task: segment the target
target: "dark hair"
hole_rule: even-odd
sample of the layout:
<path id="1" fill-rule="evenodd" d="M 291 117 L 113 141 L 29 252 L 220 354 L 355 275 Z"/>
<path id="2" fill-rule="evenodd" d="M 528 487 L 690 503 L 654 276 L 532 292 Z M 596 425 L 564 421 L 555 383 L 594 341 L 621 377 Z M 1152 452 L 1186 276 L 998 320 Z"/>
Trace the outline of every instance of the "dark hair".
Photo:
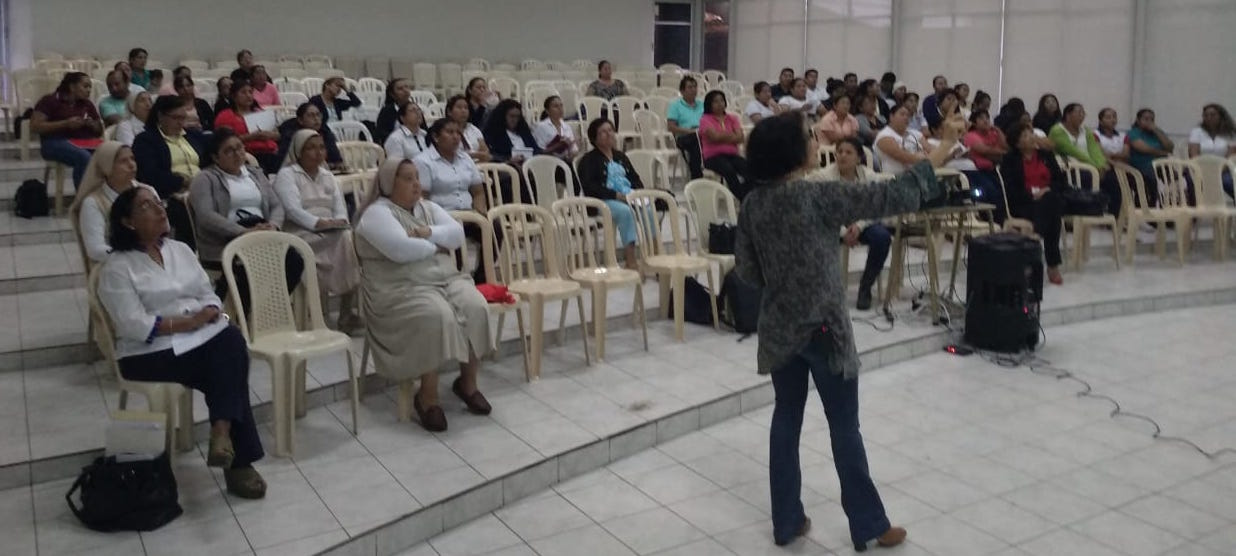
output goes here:
<path id="1" fill-rule="evenodd" d="M 1063 111 L 1063 115 L 1068 115 L 1076 110 L 1084 108 L 1080 103 L 1073 102 L 1075 103 L 1070 103 L 1064 107 Z"/>
<path id="2" fill-rule="evenodd" d="M 520 110 L 522 113 L 522 103 L 514 99 L 505 99 L 500 102 L 496 106 L 485 123 L 484 136 L 489 137 L 504 133 L 508 131 L 506 118 L 508 113 L 512 110 Z M 514 131 L 522 136 L 530 134 L 531 131 L 526 119 L 521 114 Z"/>
<path id="3" fill-rule="evenodd" d="M 164 75 L 163 71 L 159 69 L 153 69 L 149 71 L 149 76 L 152 81 L 158 79 L 163 79 Z"/>
<path id="4" fill-rule="evenodd" d="M 182 65 L 173 69 L 172 74 L 175 77 L 179 76 L 186 73 L 190 75 L 192 74 L 192 69 L 186 66 Z"/>
<path id="5" fill-rule="evenodd" d="M 1103 107 L 1098 113 L 1097 117 L 1101 126 L 1101 121 L 1106 113 L 1110 111 L 1114 113 L 1116 111 L 1110 107 Z"/>
<path id="6" fill-rule="evenodd" d="M 812 68 L 807 70 L 803 73 L 804 78 L 810 75 L 814 74 L 818 76 L 818 72 L 816 69 Z"/>
<path id="7" fill-rule="evenodd" d="M 864 80 L 859 83 L 857 92 L 860 94 L 867 94 L 869 89 L 873 86 L 879 85 L 875 79 L 869 79 Z"/>
<path id="8" fill-rule="evenodd" d="M 837 108 L 843 100 L 851 103 L 850 109 L 847 113 L 851 112 L 855 105 L 854 100 L 851 96 L 847 95 L 841 95 L 833 101 L 833 110 L 836 110 Z"/>
<path id="9" fill-rule="evenodd" d="M 846 137 L 839 141 L 834 146 L 834 148 L 838 147 L 842 144 L 847 144 L 854 148 L 859 157 L 860 165 L 865 157 L 864 145 L 861 140 L 856 137 Z"/>
<path id="10" fill-rule="evenodd" d="M 1001 112 L 1005 112 L 1005 109 L 1014 110 L 1020 113 L 1028 112 L 1027 111 L 1024 101 L 1018 97 L 1012 97 L 1005 104 L 1003 108 L 1002 106 Z"/>
<path id="11" fill-rule="evenodd" d="M 235 110 L 236 106 L 235 98 L 239 90 L 245 87 L 252 88 L 252 83 L 246 79 L 242 79 L 238 80 L 234 79 L 228 97 L 232 104 L 232 109 Z M 253 99 L 252 105 L 252 109 L 256 111 L 262 109 L 256 99 Z"/>
<path id="12" fill-rule="evenodd" d="M 934 89 L 934 87 L 937 80 L 944 79 L 947 81 L 947 78 L 943 75 L 937 75 L 932 78 L 932 85 Z"/>
<path id="13" fill-rule="evenodd" d="M 961 96 L 960 91 L 962 87 L 969 89 L 969 85 L 964 82 L 958 82 L 951 88 L 958 94 L 959 100 Z"/>
<path id="14" fill-rule="evenodd" d="M 156 98 L 148 115 L 145 124 L 146 128 L 151 129 L 157 128 L 159 116 L 164 116 L 169 114 L 175 110 L 185 106 L 185 102 L 183 98 L 177 95 L 161 95 Z"/>
<path id="15" fill-rule="evenodd" d="M 972 102 L 972 106 L 977 104 L 984 100 L 990 102 L 991 98 L 989 94 L 982 90 L 978 90 L 975 94 Z"/>
<path id="16" fill-rule="evenodd" d="M 809 134 L 807 130 L 805 116 L 799 111 L 791 111 L 777 115 L 761 118 L 751 133 L 747 143 L 748 176 L 757 183 L 766 184 L 782 178 L 803 166 L 808 157 Z"/>
<path id="17" fill-rule="evenodd" d="M 1039 123 L 1044 125 L 1041 127 L 1048 128 L 1053 123 L 1060 121 L 1062 115 L 1058 98 L 1053 93 L 1045 93 L 1040 98 L 1037 110 L 1033 117 L 1035 127 L 1040 127 Z M 1046 110 L 1045 103 L 1049 97 L 1057 102 L 1055 111 L 1050 112 Z"/>
<path id="18" fill-rule="evenodd" d="M 396 84 L 401 81 L 408 81 L 408 78 L 401 78 L 397 77 L 388 81 L 385 90 L 384 101 L 384 105 L 395 105 L 396 101 L 393 95 Z"/>
<path id="19" fill-rule="evenodd" d="M 889 119 L 899 111 L 904 109 L 912 118 L 913 114 L 909 107 L 904 104 L 906 103 L 902 103 L 894 106 L 890 109 L 890 117 Z"/>
<path id="20" fill-rule="evenodd" d="M 269 82 L 270 76 L 265 66 L 260 64 L 256 64 L 251 67 L 250 74 L 250 81 L 257 75 L 258 71 L 266 74 Z"/>
<path id="21" fill-rule="evenodd" d="M 830 78 L 826 83 L 825 88 L 825 92 L 830 98 L 836 90 L 844 88 L 844 82 L 833 79 Z"/>
<path id="22" fill-rule="evenodd" d="M 62 78 L 55 91 L 57 94 L 67 94 L 73 85 L 80 81 L 90 79 L 88 74 L 74 71 L 66 73 Z"/>
<path id="23" fill-rule="evenodd" d="M 231 78 L 234 82 L 241 81 L 249 81 L 251 78 L 251 71 L 247 69 L 243 68 L 236 68 L 229 74 L 230 80 Z"/>
<path id="24" fill-rule="evenodd" d="M 688 84 L 693 83 L 698 85 L 698 82 L 692 77 L 688 75 L 681 78 L 680 82 L 678 87 L 680 92 L 684 91 Z"/>
<path id="25" fill-rule="evenodd" d="M 322 90 L 325 91 L 325 89 L 330 83 L 338 82 L 342 88 L 343 87 L 346 86 L 346 81 L 343 77 L 333 76 L 335 77 L 330 77 L 324 80 L 322 86 Z"/>
<path id="26" fill-rule="evenodd" d="M 719 90 L 713 90 L 706 93 L 703 102 L 704 113 L 710 113 L 713 100 L 719 97 L 728 106 L 728 102 L 723 91 Z"/>
<path id="27" fill-rule="evenodd" d="M 597 136 L 601 127 L 606 124 L 612 124 L 607 118 L 597 118 L 590 123 L 586 131 L 586 134 L 590 144 L 595 144 Z"/>
<path id="28" fill-rule="evenodd" d="M 1216 135 L 1229 136 L 1236 135 L 1236 127 L 1230 114 L 1223 106 L 1217 103 L 1208 103 L 1203 108 L 1203 112 L 1209 109 L 1215 109 L 1219 116 L 1219 123 Z M 1198 124 L 1205 130 L 1204 124 Z"/>
<path id="29" fill-rule="evenodd" d="M 470 79 L 467 84 L 465 88 L 464 94 L 466 98 L 470 101 L 470 92 L 474 84 L 478 81 L 487 84 L 487 82 L 485 78 L 477 76 Z"/>
<path id="30" fill-rule="evenodd" d="M 452 108 L 457 103 L 461 101 L 467 105 L 468 101 L 466 97 L 462 94 L 458 94 L 450 97 L 445 101 L 444 111 L 445 117 L 441 119 L 449 119 Z"/>
<path id="31" fill-rule="evenodd" d="M 857 80 L 857 74 L 853 72 L 846 72 L 843 77 L 843 81 L 848 80 L 852 77 L 856 80 Z"/>
<path id="32" fill-rule="evenodd" d="M 795 77 L 791 82 L 790 88 L 792 89 L 797 86 L 800 82 L 804 84 L 805 86 L 805 79 L 804 79 L 800 77 Z"/>
<path id="33" fill-rule="evenodd" d="M 114 69 L 109 71 L 105 79 L 111 79 L 113 75 L 118 75 L 122 78 L 123 78 L 123 74 L 122 70 Z"/>
<path id="34" fill-rule="evenodd" d="M 946 89 L 946 90 L 937 95 L 936 94 L 937 103 L 936 107 L 940 107 L 943 103 L 944 99 L 950 96 L 954 98 L 957 103 L 956 111 L 960 109 L 960 98 L 954 89 Z"/>
<path id="35" fill-rule="evenodd" d="M 1028 131 L 1033 131 L 1034 128 L 1032 124 L 1018 120 L 1009 125 L 1006 135 L 1009 140 L 1008 142 L 1010 149 L 1020 152 L 1022 151 L 1018 145 L 1021 135 Z"/>
<path id="36" fill-rule="evenodd" d="M 780 77 L 780 74 L 784 74 L 786 72 L 790 72 L 792 76 L 795 73 L 793 68 L 787 67 L 785 67 L 780 70 L 779 75 Z"/>
<path id="37" fill-rule="evenodd" d="M 136 194 L 144 188 L 138 187 L 133 187 L 119 194 L 112 204 L 109 215 L 109 241 L 112 252 L 136 251 L 142 249 L 136 230 L 124 225 L 123 221 L 132 216 L 132 212 L 136 207 Z"/>
<path id="38" fill-rule="evenodd" d="M 132 61 L 134 59 L 138 56 L 144 54 L 148 56 L 148 51 L 143 48 L 137 47 L 139 48 L 134 48 L 129 51 L 128 56 L 128 60 Z"/>
<path id="39" fill-rule="evenodd" d="M 1154 116 L 1154 111 L 1149 108 L 1141 108 L 1136 112 L 1135 119 L 1141 119 L 1144 113 L 1149 113 Z"/>
<path id="40" fill-rule="evenodd" d="M 548 110 L 551 104 L 555 100 L 561 100 L 560 96 L 556 95 L 551 95 L 545 99 L 543 103 L 543 110 L 538 119 L 538 121 L 547 119 L 549 117 Z"/>
<path id="41" fill-rule="evenodd" d="M 230 96 L 230 90 L 232 85 L 234 85 L 235 80 L 228 76 L 219 77 L 216 81 L 216 89 L 222 88 L 221 87 L 224 79 L 227 79 L 233 83 L 229 87 L 228 96 Z"/>
<path id="42" fill-rule="evenodd" d="M 758 95 L 762 89 L 767 88 L 771 88 L 770 84 L 765 81 L 759 81 L 754 84 L 753 89 L 753 94 Z"/>
<path id="43" fill-rule="evenodd" d="M 870 103 L 874 105 L 878 108 L 878 103 L 880 102 L 877 96 L 872 94 L 857 94 L 852 100 L 853 107 L 856 113 L 861 113 L 861 107 L 866 103 Z"/>
<path id="44" fill-rule="evenodd" d="M 913 96 L 916 101 L 916 102 L 921 100 L 921 96 L 917 93 L 913 91 L 909 91 L 904 95 L 903 99 L 908 99 Z"/>
<path id="45" fill-rule="evenodd" d="M 247 54 L 252 56 L 252 52 L 247 49 L 243 49 L 236 53 L 236 60 L 238 64 L 241 63 L 242 58 Z"/>
<path id="46" fill-rule="evenodd" d="M 985 117 L 990 118 L 990 113 L 986 110 L 980 109 L 972 110 L 969 120 L 970 123 L 973 124 L 977 122 L 979 118 Z"/>
<path id="47" fill-rule="evenodd" d="M 402 124 L 404 115 L 409 107 L 413 107 L 420 111 L 420 107 L 414 102 L 408 101 L 399 106 L 396 113 L 396 118 L 399 123 Z M 421 116 L 420 120 L 420 129 L 427 129 L 425 119 L 423 112 L 420 112 Z"/>
<path id="48" fill-rule="evenodd" d="M 313 107 L 316 108 L 316 106 L 309 102 L 306 102 L 298 105 L 296 112 L 296 119 L 298 120 L 304 116 L 307 112 L 309 108 Z"/>
<path id="49" fill-rule="evenodd" d="M 604 60 L 599 61 L 597 67 L 598 73 L 602 68 L 603 66 L 610 63 L 608 60 Z"/>
<path id="50" fill-rule="evenodd" d="M 447 125 L 457 125 L 456 123 L 448 118 L 440 118 L 433 123 L 428 129 L 427 134 L 427 145 L 436 147 L 437 143 L 436 139 L 442 132 Z"/>
<path id="51" fill-rule="evenodd" d="M 239 135 L 232 129 L 227 127 L 221 127 L 214 130 L 210 141 L 204 153 L 206 158 L 204 162 L 210 165 L 215 165 L 222 145 L 228 140 L 234 138 L 239 139 Z"/>
<path id="52" fill-rule="evenodd" d="M 182 84 L 186 84 L 190 86 L 195 88 L 195 83 L 193 80 L 193 78 L 186 75 L 181 75 L 173 78 L 173 89 L 179 89 Z"/>
<path id="53" fill-rule="evenodd" d="M 118 70 L 118 68 L 122 65 L 129 65 L 127 61 L 121 60 L 119 61 L 118 61 L 114 64 L 113 68 Z"/>
<path id="54" fill-rule="evenodd" d="M 880 80 L 881 83 L 888 83 L 891 87 L 897 80 L 896 74 L 892 72 L 885 72 L 882 76 Z"/>

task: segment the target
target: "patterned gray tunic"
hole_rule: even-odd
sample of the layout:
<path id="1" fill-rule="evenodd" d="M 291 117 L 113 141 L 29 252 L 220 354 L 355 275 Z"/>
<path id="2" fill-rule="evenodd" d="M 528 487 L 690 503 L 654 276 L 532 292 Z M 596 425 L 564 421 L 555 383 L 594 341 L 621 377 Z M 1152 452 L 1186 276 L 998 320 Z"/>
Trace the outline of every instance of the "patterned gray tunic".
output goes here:
<path id="1" fill-rule="evenodd" d="M 858 375 L 859 362 L 845 300 L 837 230 L 845 224 L 864 219 L 873 219 L 917 210 L 921 200 L 938 198 L 943 192 L 930 163 L 923 160 L 891 181 L 874 184 L 852 184 L 816 181 L 812 178 L 796 178 L 785 182 L 755 187 L 745 199 L 740 210 L 736 246 L 736 269 L 745 281 L 763 289 L 759 322 L 758 373 L 768 374 L 782 367 L 806 346 L 814 330 L 822 326 L 829 328 L 836 345 L 830 352 L 829 370 L 852 378 Z"/>

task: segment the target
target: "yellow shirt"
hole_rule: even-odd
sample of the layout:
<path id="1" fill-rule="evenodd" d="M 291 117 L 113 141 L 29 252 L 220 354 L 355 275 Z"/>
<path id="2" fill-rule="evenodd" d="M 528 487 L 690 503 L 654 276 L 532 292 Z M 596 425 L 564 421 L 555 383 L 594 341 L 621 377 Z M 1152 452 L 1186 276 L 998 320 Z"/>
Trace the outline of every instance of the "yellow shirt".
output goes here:
<path id="1" fill-rule="evenodd" d="M 173 173 L 193 177 L 200 171 L 200 160 L 196 151 L 188 141 L 183 133 L 173 137 L 166 134 L 160 129 L 160 133 L 168 145 L 171 157 L 171 169 Z"/>

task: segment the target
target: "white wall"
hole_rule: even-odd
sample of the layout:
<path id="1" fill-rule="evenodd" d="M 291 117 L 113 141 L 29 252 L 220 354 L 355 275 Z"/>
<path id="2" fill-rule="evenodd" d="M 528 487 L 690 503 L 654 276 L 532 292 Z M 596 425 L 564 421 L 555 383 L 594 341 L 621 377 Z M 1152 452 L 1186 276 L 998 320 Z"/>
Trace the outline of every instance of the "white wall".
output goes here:
<path id="1" fill-rule="evenodd" d="M 147 47 L 152 57 L 170 64 L 184 57 L 229 57 L 242 48 L 251 49 L 260 60 L 282 54 L 325 53 L 338 56 L 382 56 L 430 61 L 467 59 L 471 57 L 517 61 L 525 57 L 569 61 L 578 58 L 609 59 L 621 64 L 652 65 L 653 0 L 204 0 L 10 0 L 16 4 L 27 4 L 33 15 L 33 51 L 91 54 L 121 59 L 132 46 Z"/>

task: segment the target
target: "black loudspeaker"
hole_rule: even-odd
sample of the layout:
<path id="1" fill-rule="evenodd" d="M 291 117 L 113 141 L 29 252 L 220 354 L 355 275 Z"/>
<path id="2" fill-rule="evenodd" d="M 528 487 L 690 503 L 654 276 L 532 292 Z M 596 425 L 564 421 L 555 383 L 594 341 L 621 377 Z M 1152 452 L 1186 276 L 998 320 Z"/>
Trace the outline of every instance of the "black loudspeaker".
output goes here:
<path id="1" fill-rule="evenodd" d="M 1017 353 L 1024 349 L 1034 349 L 1039 340 L 1039 310 L 1043 289 L 1042 247 L 1037 239 L 1010 233 L 999 233 L 972 238 L 969 243 L 967 269 L 967 299 L 964 340 L 975 348 L 1004 353 Z"/>

